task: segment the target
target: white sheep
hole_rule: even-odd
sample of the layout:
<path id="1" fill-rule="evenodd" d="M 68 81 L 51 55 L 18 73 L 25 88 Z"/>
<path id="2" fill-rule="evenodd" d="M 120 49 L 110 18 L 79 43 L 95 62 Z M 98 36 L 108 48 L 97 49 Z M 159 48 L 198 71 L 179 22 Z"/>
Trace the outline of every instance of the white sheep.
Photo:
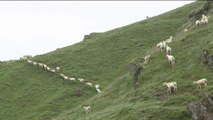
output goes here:
<path id="1" fill-rule="evenodd" d="M 162 43 L 162 50 L 166 49 L 167 45 L 167 44 L 164 40 Z"/>
<path id="2" fill-rule="evenodd" d="M 100 85 L 98 84 L 96 84 L 95 87 L 97 89 L 99 89 Z"/>
<path id="3" fill-rule="evenodd" d="M 187 27 L 185 30 L 184 28 L 184 32 L 187 32 L 188 31 Z"/>
<path id="4" fill-rule="evenodd" d="M 93 84 L 89 82 L 86 82 L 85 84 L 91 87 L 93 87 Z"/>
<path id="5" fill-rule="evenodd" d="M 70 81 L 76 81 L 76 79 L 74 78 L 69 78 Z"/>
<path id="6" fill-rule="evenodd" d="M 69 77 L 65 76 L 63 76 L 64 81 L 65 80 L 69 80 Z"/>
<path id="7" fill-rule="evenodd" d="M 78 78 L 78 79 L 81 83 L 85 81 L 83 78 Z"/>
<path id="8" fill-rule="evenodd" d="M 158 50 L 162 51 L 163 49 L 163 43 L 161 42 L 156 45 L 157 51 L 160 51 Z"/>
<path id="9" fill-rule="evenodd" d="M 168 46 L 166 46 L 166 51 L 167 55 L 171 55 L 172 49 Z"/>
<path id="10" fill-rule="evenodd" d="M 56 69 L 56 71 L 59 71 L 60 69 L 61 68 L 57 66 Z"/>
<path id="11" fill-rule="evenodd" d="M 33 64 L 35 67 L 38 63 L 37 62 L 33 62 Z"/>
<path id="12" fill-rule="evenodd" d="M 145 64 L 149 63 L 151 55 L 148 55 L 144 57 L 144 64 Z"/>
<path id="13" fill-rule="evenodd" d="M 201 90 L 201 83 L 202 85 L 203 83 L 206 88 L 207 83 L 207 79 L 206 78 L 202 78 L 202 79 L 195 81 L 193 81 L 193 84 L 197 85 L 197 88 L 199 88 L 199 86 Z"/>
<path id="14" fill-rule="evenodd" d="M 168 88 L 168 92 L 172 93 L 170 92 L 172 92 L 172 88 L 175 90 L 173 91 L 177 91 L 177 82 L 168 82 L 170 83 L 164 82 L 163 85 L 164 87 L 166 85 Z"/>
<path id="15" fill-rule="evenodd" d="M 49 70 L 53 73 L 56 73 L 56 70 L 53 69 Z"/>
<path id="16" fill-rule="evenodd" d="M 96 88 L 96 90 L 98 93 L 102 93 L 102 91 L 98 88 Z"/>
<path id="17" fill-rule="evenodd" d="M 201 23 L 201 21 L 200 20 L 196 20 L 195 24 L 197 25 L 195 26 L 199 26 Z"/>
<path id="18" fill-rule="evenodd" d="M 201 20 L 201 24 L 204 25 L 206 25 L 208 23 L 208 19 L 206 18 L 205 18 Z"/>
<path id="19" fill-rule="evenodd" d="M 46 67 L 46 70 L 49 71 L 52 69 L 50 67 Z"/>
<path id="20" fill-rule="evenodd" d="M 164 42 L 167 44 L 172 43 L 173 36 L 169 36 L 171 37 L 169 38 Z"/>
<path id="21" fill-rule="evenodd" d="M 26 61 L 30 64 L 34 63 L 30 60 L 28 60 Z"/>
<path id="22" fill-rule="evenodd" d="M 168 57 L 168 62 L 173 66 L 175 64 L 175 60 L 174 56 L 170 55 L 166 55 L 167 59 Z"/>
<path id="23" fill-rule="evenodd" d="M 43 66 L 45 70 L 47 69 L 47 65 L 45 63 Z"/>
<path id="24" fill-rule="evenodd" d="M 38 63 L 39 67 L 43 67 L 44 64 L 42 63 Z"/>
<path id="25" fill-rule="evenodd" d="M 208 19 L 208 17 L 203 14 L 202 15 L 201 21 L 202 20 Z"/>
<path id="26" fill-rule="evenodd" d="M 84 106 L 83 109 L 85 110 L 86 114 L 87 114 L 91 112 L 91 106 Z"/>
<path id="27" fill-rule="evenodd" d="M 66 76 L 64 74 L 60 74 L 61 78 L 62 77 Z"/>
<path id="28" fill-rule="evenodd" d="M 97 92 L 100 93 L 101 93 L 100 86 L 101 85 L 97 84 L 95 86 Z"/>

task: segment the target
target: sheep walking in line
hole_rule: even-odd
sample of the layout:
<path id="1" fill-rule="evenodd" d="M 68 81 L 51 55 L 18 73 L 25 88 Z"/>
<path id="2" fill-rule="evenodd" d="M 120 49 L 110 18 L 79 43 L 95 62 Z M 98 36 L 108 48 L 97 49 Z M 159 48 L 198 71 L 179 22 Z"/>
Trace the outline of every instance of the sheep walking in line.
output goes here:
<path id="1" fill-rule="evenodd" d="M 57 66 L 56 69 L 57 72 L 60 71 L 60 67 Z"/>
<path id="2" fill-rule="evenodd" d="M 63 76 L 64 81 L 65 80 L 69 80 L 69 77 L 65 76 Z"/>
<path id="3" fill-rule="evenodd" d="M 201 84 L 204 84 L 205 88 L 207 85 L 207 79 L 206 78 L 202 78 L 202 79 L 195 81 L 193 81 L 193 85 L 194 84 L 198 86 L 196 87 L 201 89 Z"/>
<path id="4" fill-rule="evenodd" d="M 56 70 L 53 69 L 49 70 L 53 73 L 56 73 Z"/>
<path id="5" fill-rule="evenodd" d="M 173 66 L 175 64 L 175 60 L 174 56 L 170 55 L 166 55 L 167 59 L 168 57 L 168 62 Z"/>
<path id="6" fill-rule="evenodd" d="M 173 87 L 174 91 L 177 91 L 177 82 L 167 82 L 169 83 L 165 82 L 164 81 L 163 86 L 167 86 L 168 88 L 168 92 L 171 93 L 172 93 L 172 89 Z"/>
<path id="7" fill-rule="evenodd" d="M 34 63 L 30 60 L 28 60 L 26 61 L 30 64 Z"/>
<path id="8" fill-rule="evenodd" d="M 185 30 L 184 28 L 184 32 L 187 32 L 188 31 L 187 27 Z"/>
<path id="9" fill-rule="evenodd" d="M 78 78 L 78 79 L 81 83 L 85 81 L 83 78 Z"/>
<path id="10" fill-rule="evenodd" d="M 93 87 L 93 84 L 89 82 L 86 82 L 85 84 L 90 87 Z"/>
<path id="11" fill-rule="evenodd" d="M 38 63 L 37 62 L 33 62 L 33 65 L 36 66 L 37 66 Z"/>
<path id="12" fill-rule="evenodd" d="M 166 53 L 167 55 L 171 55 L 172 49 L 168 46 L 166 46 Z"/>
<path id="13" fill-rule="evenodd" d="M 148 64 L 150 60 L 151 55 L 148 55 L 144 57 L 144 64 Z"/>
<path id="14" fill-rule="evenodd" d="M 38 63 L 39 67 L 43 67 L 44 64 L 42 63 Z"/>
<path id="15" fill-rule="evenodd" d="M 95 90 L 99 93 L 103 93 L 102 92 L 99 88 Z"/>
<path id="16" fill-rule="evenodd" d="M 86 114 L 90 113 L 91 111 L 91 106 L 83 106 L 83 110 L 84 109 Z"/>
<path id="17" fill-rule="evenodd" d="M 76 79 L 74 78 L 69 78 L 70 81 L 76 81 Z"/>

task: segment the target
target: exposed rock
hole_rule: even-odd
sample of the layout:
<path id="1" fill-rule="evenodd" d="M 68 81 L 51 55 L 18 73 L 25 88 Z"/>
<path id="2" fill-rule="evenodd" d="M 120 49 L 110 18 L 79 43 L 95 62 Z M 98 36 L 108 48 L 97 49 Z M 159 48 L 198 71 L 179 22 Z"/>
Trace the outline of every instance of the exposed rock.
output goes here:
<path id="1" fill-rule="evenodd" d="M 208 65 L 210 70 L 213 71 L 213 55 L 209 55 L 211 56 L 208 56 L 207 61 Z"/>
<path id="2" fill-rule="evenodd" d="M 201 52 L 200 56 L 201 60 L 201 62 L 205 64 L 206 62 L 207 64 L 207 58 L 209 54 L 209 52 L 205 49 L 204 48 Z"/>
<path id="3" fill-rule="evenodd" d="M 143 69 L 142 65 L 139 63 L 141 62 L 140 58 L 137 58 L 137 59 L 130 63 L 129 66 L 129 73 L 132 75 L 133 79 L 132 78 L 133 86 L 134 90 L 135 90 L 138 83 L 139 77 L 141 73 L 141 72 Z"/>
<path id="4" fill-rule="evenodd" d="M 200 103 L 201 102 L 191 102 L 193 103 L 189 103 L 188 106 L 188 107 L 192 115 L 192 119 L 195 120 L 208 120 L 207 113 L 207 108 Z"/>
<path id="5" fill-rule="evenodd" d="M 94 32 L 92 33 L 91 33 L 88 35 L 84 35 L 83 41 L 86 40 L 90 39 L 92 37 L 97 34 L 99 33 Z"/>
<path id="6" fill-rule="evenodd" d="M 201 8 L 197 10 L 192 12 L 188 15 L 188 19 L 193 21 L 197 20 L 201 18 L 202 14 L 206 14 L 205 15 L 211 10 L 213 1 L 207 1 L 203 4 L 202 8 Z"/>

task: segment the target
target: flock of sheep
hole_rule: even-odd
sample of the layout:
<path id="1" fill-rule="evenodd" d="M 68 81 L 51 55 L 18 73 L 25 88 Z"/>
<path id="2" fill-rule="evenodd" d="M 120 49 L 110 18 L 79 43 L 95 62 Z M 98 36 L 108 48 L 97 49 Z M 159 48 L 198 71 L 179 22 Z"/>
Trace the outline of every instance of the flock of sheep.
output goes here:
<path id="1" fill-rule="evenodd" d="M 102 91 L 100 89 L 100 85 L 98 84 L 93 85 L 91 82 L 89 82 L 82 78 L 75 78 L 69 77 L 61 73 L 59 73 L 60 71 L 60 67 L 57 66 L 55 69 L 50 68 L 50 67 L 43 63 L 39 63 L 34 61 L 28 60 L 27 61 L 28 63 L 34 66 L 37 66 L 44 69 L 45 70 L 53 73 L 58 75 L 62 77 L 63 80 L 76 81 L 78 80 L 80 83 L 86 83 L 84 84 L 90 87 L 95 87 L 95 88 L 97 92 L 98 93 L 102 93 Z M 85 106 L 83 107 L 87 115 L 90 111 L 91 113 L 91 107 L 89 106 Z"/>
<path id="2" fill-rule="evenodd" d="M 195 24 L 198 26 L 202 25 L 206 25 L 208 22 L 208 17 L 203 14 L 201 20 L 196 20 Z"/>
<path id="3" fill-rule="evenodd" d="M 173 36 L 170 36 L 169 38 L 164 41 L 159 43 L 156 45 L 157 49 L 157 51 L 161 51 L 161 52 L 165 50 L 166 52 L 166 56 L 169 63 L 170 64 L 173 66 L 175 63 L 175 58 L 172 54 L 172 49 L 168 45 L 172 43 Z M 172 90 L 177 91 L 177 82 L 173 81 L 174 82 L 165 82 L 164 81 L 163 86 L 167 86 L 168 89 L 167 90 L 168 93 L 172 93 Z M 197 88 L 202 88 L 201 85 L 204 85 L 205 88 L 207 85 L 207 80 L 206 78 L 202 78 L 202 79 L 195 81 L 193 81 L 193 84 L 197 86 Z M 202 25 L 206 25 L 208 22 L 208 17 L 203 14 L 201 20 L 196 20 L 195 24 L 198 26 Z M 144 64 L 148 64 L 150 60 L 151 56 L 152 55 L 146 55 L 144 58 Z M 87 106 L 82 108 L 85 110 L 85 111 L 87 115 L 90 111 L 91 113 L 91 106 Z M 187 32 L 188 30 L 189 29 L 184 29 L 184 32 Z"/>
<path id="4" fill-rule="evenodd" d="M 37 66 L 44 69 L 48 71 L 56 74 L 61 76 L 64 80 L 77 81 L 77 80 L 81 82 L 79 83 L 84 83 L 88 86 L 91 87 L 95 87 L 96 91 L 99 93 L 101 93 L 100 86 L 101 85 L 97 84 L 93 86 L 94 85 L 90 82 L 89 82 L 82 78 L 75 78 L 69 77 L 61 73 L 62 74 L 59 74 L 60 70 L 60 66 L 59 68 L 58 66 L 54 69 L 51 68 L 45 64 L 36 62 L 35 61 L 27 60 L 28 63 L 34 65 L 32 66 Z"/>
<path id="5" fill-rule="evenodd" d="M 60 71 L 60 67 L 57 66 L 54 70 L 45 64 L 41 63 L 34 62 L 36 61 L 27 60 L 28 63 L 33 65 L 34 66 L 38 66 L 42 68 L 47 71 L 54 73 L 61 76 L 63 78 L 61 79 L 72 81 L 80 81 L 80 83 L 86 83 L 84 84 L 90 87 L 95 87 L 96 91 L 99 93 L 101 93 L 100 86 L 99 84 L 94 85 L 90 82 L 89 82 L 82 78 L 71 78 L 61 73 L 59 73 Z M 169 64 L 171 64 L 173 66 L 175 63 L 175 57 L 171 55 L 172 53 L 172 49 L 168 45 L 172 43 L 173 36 L 170 36 L 169 38 L 164 41 L 159 43 L 156 45 L 157 49 L 157 51 L 161 51 L 161 52 L 165 50 L 166 52 L 166 56 L 168 60 Z M 168 93 L 172 93 L 172 88 L 175 91 L 177 91 L 177 82 L 173 82 L 175 81 L 171 82 L 165 82 L 164 81 L 163 86 L 167 86 L 168 89 L 167 90 Z M 207 83 L 207 79 L 205 78 L 195 81 L 193 81 L 193 85 L 194 84 L 198 86 L 196 87 L 201 89 L 201 85 L 203 84 L 206 88 Z M 198 26 L 202 25 L 206 25 L 208 22 L 208 17 L 204 15 L 203 14 L 201 20 L 196 20 L 195 24 Z M 83 110 L 84 109 L 86 114 L 90 113 L 91 111 L 91 106 L 83 106 Z M 151 55 L 148 55 L 144 57 L 144 64 L 148 64 L 150 60 Z M 184 32 L 187 32 L 188 30 L 189 29 L 184 29 Z"/>
<path id="6" fill-rule="evenodd" d="M 168 46 L 168 44 L 172 43 L 172 38 L 174 37 L 170 36 L 171 37 L 165 40 L 166 41 L 161 42 L 156 45 L 157 49 L 157 51 L 161 51 L 161 53 L 164 49 L 166 52 L 166 56 L 168 60 L 169 63 L 173 66 L 175 63 L 175 57 L 171 55 L 172 51 L 171 47 Z M 175 91 L 177 91 L 177 82 L 173 82 L 175 81 L 171 82 L 165 82 L 164 81 L 163 86 L 167 86 L 167 92 L 172 93 L 172 88 Z M 206 78 L 202 78 L 202 79 L 195 81 L 193 81 L 193 84 L 198 86 L 196 87 L 201 89 L 201 85 L 203 84 L 206 88 L 207 83 L 207 79 Z M 196 20 L 195 24 L 198 26 L 202 25 L 206 25 L 208 22 L 208 17 L 203 14 L 201 20 Z M 148 64 L 150 60 L 151 55 L 148 55 L 144 57 L 144 64 Z M 184 29 L 184 32 L 187 32 L 188 30 L 189 29 Z"/>

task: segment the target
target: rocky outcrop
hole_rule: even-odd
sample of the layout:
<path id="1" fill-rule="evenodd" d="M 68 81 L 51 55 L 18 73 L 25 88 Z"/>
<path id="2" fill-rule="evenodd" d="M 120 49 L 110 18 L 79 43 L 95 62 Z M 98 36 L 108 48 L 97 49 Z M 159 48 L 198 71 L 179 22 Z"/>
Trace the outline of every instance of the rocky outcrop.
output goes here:
<path id="1" fill-rule="evenodd" d="M 207 108 L 200 103 L 202 102 L 193 102 L 188 104 L 189 111 L 190 111 L 192 115 L 192 119 L 195 120 L 208 120 L 207 113 Z"/>
<path id="2" fill-rule="evenodd" d="M 97 34 L 99 33 L 94 32 L 92 33 L 91 33 L 88 35 L 84 35 L 83 41 L 86 40 L 90 39 L 92 37 Z"/>

